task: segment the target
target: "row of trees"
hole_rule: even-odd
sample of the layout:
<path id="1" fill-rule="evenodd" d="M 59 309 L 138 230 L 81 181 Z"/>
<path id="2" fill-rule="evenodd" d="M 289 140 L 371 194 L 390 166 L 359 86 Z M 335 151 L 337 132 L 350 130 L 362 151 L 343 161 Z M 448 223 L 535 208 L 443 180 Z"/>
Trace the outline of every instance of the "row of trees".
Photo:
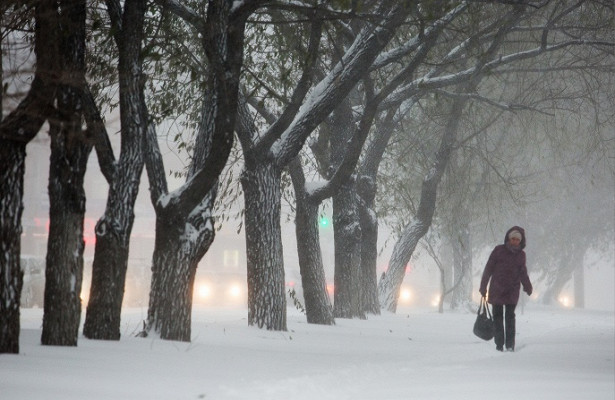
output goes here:
<path id="1" fill-rule="evenodd" d="M 257 0 L 233 1 L 107 0 L 103 10 L 82 1 L 12 1 L 2 5 L 2 39 L 7 45 L 23 30 L 37 57 L 30 89 L 0 122 L 1 160 L 0 242 L 4 256 L 0 262 L 0 352 L 18 352 L 19 300 L 22 282 L 19 260 L 25 145 L 48 123 L 52 144 L 49 191 L 50 221 L 42 343 L 76 346 L 81 306 L 79 297 L 83 267 L 84 172 L 88 156 L 93 148 L 110 189 L 106 209 L 97 224 L 91 289 L 83 332 L 87 338 L 117 340 L 135 201 L 142 169 L 146 168 L 157 221 L 149 309 L 143 336 L 154 333 L 165 339 L 190 341 L 192 293 L 197 264 L 214 240 L 216 205 L 223 202 L 227 182 L 220 179 L 232 151 L 241 154 L 248 283 L 248 324 L 272 330 L 286 330 L 286 304 L 281 225 L 282 193 L 292 186 L 300 268 L 308 323 L 334 324 L 335 318 L 360 318 L 385 310 L 394 311 L 407 263 L 434 220 L 441 180 L 448 175 L 452 215 L 438 219 L 451 239 L 468 228 L 474 216 L 471 203 L 494 193 L 492 175 L 509 171 L 496 163 L 505 140 L 494 126 L 512 113 L 518 118 L 559 108 L 566 101 L 586 102 L 596 90 L 595 81 L 612 88 L 613 5 L 606 1 L 445 1 L 316 1 L 294 2 Z M 160 123 L 180 115 L 190 159 L 184 186 L 169 192 L 157 136 Z M 324 200 L 332 199 L 335 246 L 335 292 L 332 304 L 327 294 L 318 231 L 318 214 Z M 378 215 L 387 215 L 400 229 L 387 272 L 377 281 Z M 117 158 L 111 148 L 102 110 L 119 105 L 121 148 Z M 403 195 L 411 170 L 420 171 L 418 194 L 387 208 L 388 201 Z M 460 277 L 469 268 L 471 244 L 459 241 Z M 583 80 L 567 85 L 556 85 L 563 70 Z M 606 120 L 601 107 L 593 107 L 602 124 L 612 122 L 612 106 Z M 462 179 L 458 171 L 473 171 Z M 460 291 L 461 301 L 470 295 Z"/>

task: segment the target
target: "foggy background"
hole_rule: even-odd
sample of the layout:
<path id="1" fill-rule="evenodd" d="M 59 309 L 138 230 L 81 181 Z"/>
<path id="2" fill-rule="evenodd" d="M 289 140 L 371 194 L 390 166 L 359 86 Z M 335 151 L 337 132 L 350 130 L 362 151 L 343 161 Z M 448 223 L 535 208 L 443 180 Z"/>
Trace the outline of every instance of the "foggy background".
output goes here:
<path id="1" fill-rule="evenodd" d="M 473 255 L 474 300 L 478 302 L 478 283 L 488 256 L 495 245 L 503 243 L 504 232 L 514 224 L 525 228 L 528 239 L 526 250 L 528 267 L 535 289 L 530 301 L 538 303 L 546 285 L 537 267 L 542 250 L 539 244 L 555 241 L 561 236 L 566 243 L 584 239 L 592 240 L 593 230 L 571 229 L 563 222 L 570 217 L 590 215 L 613 217 L 592 223 L 602 223 L 612 234 L 615 218 L 615 177 L 610 180 L 597 181 L 592 186 L 597 190 L 571 192 L 579 197 L 577 210 L 554 209 L 552 200 L 532 201 L 523 208 L 523 213 L 514 212 L 501 217 L 494 216 L 491 224 L 485 226 L 480 245 L 483 250 Z M 194 299 L 195 305 L 246 304 L 245 263 L 245 240 L 243 231 L 239 231 L 240 219 L 233 218 L 223 222 L 212 246 L 199 264 Z M 28 147 L 25 182 L 22 253 L 25 258 L 36 257 L 39 269 L 46 253 L 46 233 L 44 227 L 48 220 L 47 182 L 49 153 L 49 137 L 45 134 L 40 134 Z M 135 210 L 135 220 L 132 236 L 124 307 L 147 307 L 151 261 L 154 241 L 155 215 L 149 198 L 147 177 L 144 170 Z M 585 309 L 615 310 L 615 251 L 613 243 L 605 243 L 603 238 L 596 240 L 596 246 L 588 249 L 583 259 L 585 298 Z M 417 306 L 437 308 L 440 291 L 440 274 L 434 261 L 424 248 L 419 248 L 409 264 L 400 294 L 400 306 Z M 82 298 L 86 304 L 89 290 L 95 237 L 93 228 L 104 211 L 108 187 L 99 170 L 96 154 L 91 154 L 86 175 L 85 265 Z M 286 280 L 288 285 L 295 285 L 300 294 L 300 281 L 293 221 L 289 204 L 283 204 L 283 231 Z M 165 157 L 171 190 L 181 185 L 185 179 L 174 175 L 185 168 L 186 161 L 173 142 L 161 137 L 160 141 Z M 26 265 L 23 299 L 23 307 L 41 307 L 44 274 L 29 276 Z M 321 243 L 327 282 L 333 282 L 333 233 L 329 218 L 327 227 L 321 227 Z M 381 223 L 379 238 L 379 272 L 385 271 L 396 235 Z M 561 307 L 574 307 L 574 279 L 570 279 L 565 285 L 559 297 Z M 554 211 L 561 220 L 560 232 L 551 232 L 545 228 L 539 218 Z M 561 182 L 544 178 L 536 183 L 546 191 L 560 192 Z M 237 214 L 243 206 L 243 199 L 240 195 L 232 206 Z M 235 290 L 238 286 L 241 292 L 229 296 L 221 290 Z M 119 146 L 119 134 L 112 137 L 114 146 Z M 228 285 L 214 293 L 212 285 Z M 33 295 L 30 288 L 42 292 Z M 556 261 L 549 268 L 558 269 Z M 327 205 L 324 214 L 331 208 Z"/>

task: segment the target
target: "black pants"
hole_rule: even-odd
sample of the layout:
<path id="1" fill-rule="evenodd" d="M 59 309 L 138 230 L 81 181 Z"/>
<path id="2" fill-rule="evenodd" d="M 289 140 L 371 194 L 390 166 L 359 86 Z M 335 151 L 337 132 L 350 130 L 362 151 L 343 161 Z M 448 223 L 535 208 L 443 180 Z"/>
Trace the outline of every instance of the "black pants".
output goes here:
<path id="1" fill-rule="evenodd" d="M 514 349 L 515 345 L 515 337 L 516 331 L 515 326 L 516 322 L 515 317 L 515 312 L 516 304 L 496 305 L 495 303 L 492 307 L 493 315 L 495 326 L 495 336 L 494 338 L 497 348 L 501 349 L 505 345 L 507 349 Z M 505 316 L 504 313 L 504 307 L 505 309 Z"/>

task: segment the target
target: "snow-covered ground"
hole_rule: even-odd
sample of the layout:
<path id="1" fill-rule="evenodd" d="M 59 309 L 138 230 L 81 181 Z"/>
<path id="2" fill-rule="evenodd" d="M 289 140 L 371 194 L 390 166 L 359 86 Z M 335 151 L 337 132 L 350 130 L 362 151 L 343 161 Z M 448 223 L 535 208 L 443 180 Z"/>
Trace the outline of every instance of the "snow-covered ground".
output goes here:
<path id="1" fill-rule="evenodd" d="M 191 343 L 172 342 L 149 338 L 137 338 L 133 335 L 141 326 L 147 310 L 127 309 L 123 316 L 123 334 L 119 343 L 80 339 L 78 348 L 40 346 L 42 311 L 38 309 L 22 309 L 21 354 L 0 356 L 0 400 L 36 400 L 159 399 L 172 400 L 195 399 L 333 399 L 338 400 L 441 399 L 591 400 L 615 398 L 614 350 L 615 324 L 613 311 L 581 311 L 531 304 L 517 314 L 517 352 L 498 353 L 492 342 L 483 342 L 471 333 L 474 314 L 462 311 L 439 314 L 431 309 L 405 308 L 396 313 L 360 320 L 338 320 L 335 326 L 309 325 L 301 314 L 289 308 L 288 332 L 272 332 L 247 326 L 245 308 L 199 308 L 194 311 Z"/>

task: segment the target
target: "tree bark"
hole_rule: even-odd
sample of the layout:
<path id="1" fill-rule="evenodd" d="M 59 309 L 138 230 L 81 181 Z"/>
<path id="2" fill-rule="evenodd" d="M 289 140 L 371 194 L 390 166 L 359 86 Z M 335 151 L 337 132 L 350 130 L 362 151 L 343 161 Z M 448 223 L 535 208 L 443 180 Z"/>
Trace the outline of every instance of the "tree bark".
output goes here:
<path id="1" fill-rule="evenodd" d="M 146 330 L 140 334 L 145 337 L 150 332 L 156 332 L 164 340 L 191 341 L 191 318 L 194 282 L 198 264 L 211 245 L 215 237 L 214 222 L 212 215 L 213 204 L 217 195 L 217 183 L 203 199 L 200 204 L 192 208 L 169 204 L 163 206 L 161 201 L 156 202 L 156 239 L 153 257 L 151 289 Z M 200 125 L 191 166 L 188 175 L 188 182 L 201 170 L 211 150 L 212 131 L 209 123 L 215 115 L 209 96 L 205 96 Z M 149 173 L 153 189 L 152 196 L 161 199 L 158 195 L 167 189 L 163 169 L 156 171 L 150 169 Z M 148 139 L 152 156 L 158 157 L 160 153 L 154 132 L 150 129 Z"/>
<path id="2" fill-rule="evenodd" d="M 109 2 L 109 14 L 117 30 L 116 40 L 119 50 L 119 63 L 118 67 L 120 99 L 121 151 L 119 162 L 115 165 L 105 167 L 112 170 L 106 209 L 103 215 L 96 224 L 96 244 L 89 298 L 84 327 L 84 336 L 91 339 L 120 340 L 120 319 L 128 261 L 130 236 L 134 220 L 134 208 L 144 163 L 143 148 L 147 126 L 147 113 L 144 100 L 141 52 L 143 33 L 144 16 L 147 6 L 145 0 L 130 0 L 125 2 L 123 15 L 120 10 L 112 7 L 118 3 Z M 115 19 L 122 14 L 122 21 Z"/>
<path id="3" fill-rule="evenodd" d="M 241 176 L 241 181 L 245 198 L 245 223 L 247 258 L 248 302 L 248 324 L 271 330 L 285 331 L 287 327 L 286 315 L 285 276 L 283 264 L 283 251 L 280 220 L 281 194 L 280 190 L 281 178 L 281 171 L 271 163 L 262 161 L 256 165 L 247 165 Z"/>
<path id="4" fill-rule="evenodd" d="M 83 113 L 83 86 L 85 82 L 85 20 L 86 16 L 85 1 L 71 2 L 64 1 L 60 3 L 60 60 L 63 72 L 57 94 L 58 117 L 50 119 L 51 151 L 49 181 L 50 222 L 45 275 L 44 313 L 41 340 L 43 345 L 55 345 L 76 346 L 81 314 L 81 288 L 83 273 L 83 253 L 84 249 L 83 226 L 86 199 L 83 186 L 88 158 L 92 148 L 81 128 Z"/>
<path id="5" fill-rule="evenodd" d="M 374 210 L 375 206 L 375 201 L 376 187 L 372 180 L 364 176 L 358 181 L 359 209 L 359 218 L 361 229 L 361 253 L 360 276 L 360 287 L 362 312 L 375 315 L 380 315 L 380 308 L 378 300 L 377 276 L 378 238 L 378 220 Z"/>
<path id="6" fill-rule="evenodd" d="M 357 203 L 357 197 L 353 181 L 342 185 L 339 193 L 333 197 L 333 220 L 335 244 L 334 313 L 336 318 L 366 318 L 360 303 L 361 295 L 361 226 L 357 223 L 359 219 Z"/>
<path id="7" fill-rule="evenodd" d="M 362 297 L 361 288 L 361 227 L 359 223 L 358 199 L 354 179 L 350 179 L 351 173 L 348 173 L 346 179 L 342 182 L 338 183 L 336 191 L 333 195 L 333 225 L 335 246 L 334 251 L 335 268 L 334 275 L 334 314 L 336 318 L 366 318 L 360 302 Z M 339 170 L 350 151 L 349 145 L 354 136 L 360 136 L 355 132 L 350 101 L 347 97 L 334 111 L 331 117 L 330 152 L 329 170 Z M 364 124 L 371 126 L 371 121 L 376 113 L 369 113 L 370 124 Z M 361 147 L 356 150 L 356 159 L 358 160 Z M 355 162 L 351 167 L 351 172 L 355 170 Z M 364 134 L 363 138 L 367 136 L 366 132 L 359 132 Z"/>
<path id="8" fill-rule="evenodd" d="M 455 207 L 452 213 L 457 214 L 453 218 L 453 230 L 451 240 L 453 251 L 453 281 L 454 286 L 451 297 L 451 309 L 456 309 L 472 301 L 472 258 L 471 233 L 466 210 L 463 210 L 463 204 Z"/>
<path id="9" fill-rule="evenodd" d="M 367 313 L 379 315 L 381 311 L 380 307 L 378 289 L 377 257 L 378 251 L 378 218 L 376 212 L 375 199 L 377 191 L 377 178 L 379 166 L 396 124 L 395 116 L 398 107 L 394 107 L 393 110 L 389 110 L 384 118 L 376 124 L 376 134 L 367 148 L 365 156 L 359 170 L 357 181 L 357 192 L 359 196 L 359 212 L 362 235 L 361 252 L 361 266 L 363 298 L 362 302 L 363 310 Z"/>
<path id="10" fill-rule="evenodd" d="M 155 331 L 163 340 L 191 341 L 191 319 L 194 281 L 198 263 L 206 252 L 214 239 L 213 220 L 210 216 L 194 215 L 186 222 L 186 217 L 182 213 L 170 212 L 166 214 L 158 214 L 156 222 L 156 240 L 153 258 L 152 278 L 150 300 L 148 311 L 148 323 L 147 332 Z M 211 205 L 208 201 L 203 210 L 210 210 Z"/>
<path id="11" fill-rule="evenodd" d="M 227 161 L 232 148 L 239 93 L 239 80 L 243 59 L 243 49 L 245 22 L 258 5 L 257 1 L 247 1 L 233 8 L 232 3 L 221 0 L 209 2 L 206 21 L 178 3 L 173 3 L 162 0 L 162 4 L 189 23 L 202 34 L 202 44 L 208 59 L 207 90 L 204 94 L 204 101 L 194 154 L 187 182 L 175 192 L 168 194 L 166 180 L 154 129 L 148 129 L 147 140 L 148 151 L 146 157 L 148 175 L 152 189 L 151 196 L 157 216 L 155 245 L 152 270 L 152 278 L 147 326 L 141 336 L 146 336 L 153 330 L 164 339 L 190 341 L 192 294 L 196 269 L 200 260 L 206 252 L 214 238 L 213 218 L 211 212 L 217 193 L 218 179 Z"/>
<path id="12" fill-rule="evenodd" d="M 298 255 L 307 322 L 316 324 L 331 325 L 335 323 L 331 304 L 326 287 L 327 285 L 323 265 L 319 231 L 318 214 L 319 205 L 312 202 L 305 190 L 305 179 L 300 161 L 295 158 L 289 167 L 295 191 L 296 203 L 296 214 L 295 219 Z"/>
<path id="13" fill-rule="evenodd" d="M 20 315 L 20 300 L 23 283 L 23 273 L 20 266 L 20 260 L 21 244 L 20 239 L 22 231 L 21 220 L 23 209 L 23 178 L 25 171 L 25 144 L 3 139 L 0 142 L 0 192 L 2 196 L 0 203 L 0 249 L 3 255 L 0 259 L 0 313 L 0 353 L 19 353 Z"/>
<path id="14" fill-rule="evenodd" d="M 215 233 L 212 211 L 217 192 L 217 183 L 197 206 L 185 207 L 171 195 L 162 196 L 167 187 L 155 133 L 151 128 L 148 134 L 148 173 L 152 190 L 152 200 L 159 199 L 155 202 L 156 218 L 156 237 L 152 265 L 152 277 L 146 329 L 139 335 L 146 336 L 153 331 L 163 339 L 185 341 L 191 341 L 191 318 L 194 280 L 198 264 L 209 248 L 214 239 Z M 189 172 L 188 183 L 200 171 L 211 150 L 211 131 L 207 131 L 207 120 L 212 117 L 213 108 L 205 106 L 203 110 L 203 119 L 195 146 L 195 155 Z"/>
<path id="15" fill-rule="evenodd" d="M 50 216 L 49 236 L 46 261 L 43 327 L 41 341 L 43 345 L 53 345 L 76 346 L 81 314 L 81 286 L 83 274 L 83 253 L 85 245 L 83 238 L 83 224 L 85 213 L 85 193 L 83 184 L 87 160 L 92 147 L 81 143 L 81 127 L 79 114 L 72 114 L 73 119 L 56 126 L 52 121 L 51 136 L 51 152 L 49 182 Z M 59 92 L 64 94 L 63 98 L 78 98 L 80 94 L 60 88 Z M 67 106 L 59 100 L 59 106 L 63 108 Z M 76 100 L 75 107 L 80 103 Z"/>
<path id="16" fill-rule="evenodd" d="M 20 315 L 20 300 L 23 283 L 23 273 L 20 266 L 21 236 L 22 231 L 21 220 L 23 209 L 23 180 L 25 169 L 26 144 L 36 136 L 51 111 L 55 94 L 57 67 L 57 12 L 54 1 L 40 1 L 35 4 L 35 29 L 34 50 L 37 60 L 35 75 L 27 96 L 0 124 L 0 215 L 0 250 L 3 255 L 0 259 L 0 353 L 19 353 Z"/>

